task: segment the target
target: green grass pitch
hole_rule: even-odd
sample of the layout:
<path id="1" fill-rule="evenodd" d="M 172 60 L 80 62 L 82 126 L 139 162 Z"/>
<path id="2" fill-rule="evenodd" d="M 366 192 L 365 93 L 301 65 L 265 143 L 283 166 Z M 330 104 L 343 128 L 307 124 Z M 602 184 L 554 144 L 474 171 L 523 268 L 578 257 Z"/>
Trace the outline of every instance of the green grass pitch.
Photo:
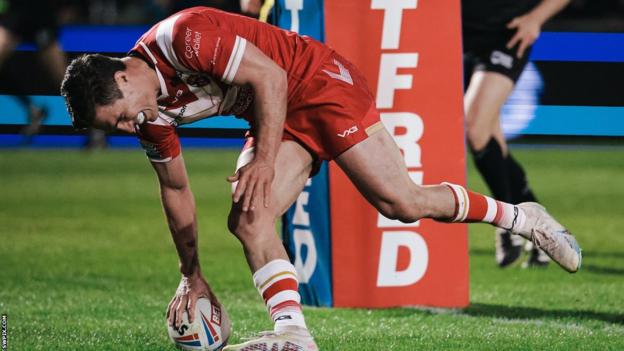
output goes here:
<path id="1" fill-rule="evenodd" d="M 8 350 L 174 350 L 166 335 L 164 311 L 179 281 L 176 254 L 161 211 L 155 175 L 139 150 L 124 150 L 104 152 L 0 150 L 0 312 L 8 314 Z M 584 266 L 578 274 L 570 275 L 552 264 L 546 269 L 524 270 L 517 266 L 502 271 L 495 266 L 493 255 L 493 228 L 482 224 L 470 226 L 471 307 L 463 310 L 409 309 L 363 310 L 306 308 L 307 321 L 322 350 L 624 350 L 624 153 L 622 149 L 518 149 L 515 155 L 525 166 L 537 195 L 551 211 L 576 234 L 585 252 Z M 236 151 L 187 150 L 185 156 L 197 202 L 202 269 L 234 321 L 233 341 L 272 326 L 254 288 L 238 242 L 226 230 L 226 217 L 229 207 L 229 186 L 225 181 L 236 159 Z M 486 190 L 473 168 L 469 167 L 469 185 L 480 192 Z"/>

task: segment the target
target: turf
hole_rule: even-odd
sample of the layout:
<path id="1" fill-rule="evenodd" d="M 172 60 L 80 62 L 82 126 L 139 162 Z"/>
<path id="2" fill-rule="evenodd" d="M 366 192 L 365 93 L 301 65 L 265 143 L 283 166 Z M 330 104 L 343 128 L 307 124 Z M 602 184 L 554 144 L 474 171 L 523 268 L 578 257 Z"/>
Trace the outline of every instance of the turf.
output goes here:
<path id="1" fill-rule="evenodd" d="M 155 176 L 139 150 L 101 152 L 0 150 L 0 310 L 8 315 L 8 350 L 173 350 L 165 331 L 164 310 L 178 283 L 177 259 L 160 207 Z M 624 346 L 624 236 L 620 230 L 624 227 L 624 182 L 622 149 L 548 149 L 516 149 L 517 158 L 526 166 L 538 197 L 576 233 L 585 251 L 584 269 L 572 276 L 553 265 L 545 269 L 524 270 L 517 266 L 502 271 L 494 265 L 492 227 L 477 224 L 470 227 L 471 306 L 465 310 L 411 309 L 361 310 L 306 308 L 307 321 L 322 350 L 571 350 L 623 350 Z M 203 151 L 187 151 L 185 156 L 197 202 L 202 268 L 235 322 L 233 340 L 272 327 L 254 288 L 238 242 L 227 233 L 225 219 L 228 211 L 229 185 L 223 180 L 231 170 L 237 153 L 233 151 Z M 486 190 L 470 166 L 468 183 L 477 190 Z"/>

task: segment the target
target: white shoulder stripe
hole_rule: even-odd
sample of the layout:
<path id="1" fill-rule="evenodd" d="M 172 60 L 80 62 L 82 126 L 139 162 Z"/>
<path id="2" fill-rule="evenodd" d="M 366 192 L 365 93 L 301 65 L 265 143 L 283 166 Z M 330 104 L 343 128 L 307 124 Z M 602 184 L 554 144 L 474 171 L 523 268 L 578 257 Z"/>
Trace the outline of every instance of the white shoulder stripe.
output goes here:
<path id="1" fill-rule="evenodd" d="M 237 35 L 236 37 L 232 52 L 223 75 L 222 80 L 227 83 L 231 83 L 235 76 L 238 70 L 240 64 L 242 60 L 246 46 L 247 40 Z"/>
<path id="2" fill-rule="evenodd" d="M 158 62 L 155 57 L 144 42 L 138 42 L 145 51 L 153 62 L 156 73 L 159 80 L 159 82 L 161 89 L 161 95 L 167 96 L 168 94 L 167 87 L 164 78 L 159 70 L 157 66 Z"/>
<path id="3" fill-rule="evenodd" d="M 161 22 L 156 31 L 156 41 L 158 46 L 163 53 L 165 57 L 169 62 L 176 70 L 181 71 L 188 72 L 189 70 L 181 65 L 175 53 L 173 46 L 173 29 L 177 20 L 181 15 L 177 15 L 169 18 Z"/>
<path id="4" fill-rule="evenodd" d="M 155 65 L 158 63 L 155 57 L 144 42 L 140 41 L 142 42 L 139 42 L 140 46 L 144 49 L 152 61 Z"/>

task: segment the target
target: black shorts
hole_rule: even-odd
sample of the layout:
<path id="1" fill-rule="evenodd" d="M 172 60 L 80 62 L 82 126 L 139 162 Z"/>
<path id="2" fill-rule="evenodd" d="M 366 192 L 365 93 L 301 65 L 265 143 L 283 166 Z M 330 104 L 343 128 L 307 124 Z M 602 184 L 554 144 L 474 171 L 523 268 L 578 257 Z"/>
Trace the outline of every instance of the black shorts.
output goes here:
<path id="1" fill-rule="evenodd" d="M 463 37 L 463 47 L 464 86 L 467 87 L 471 77 L 474 72 L 479 71 L 496 72 L 505 75 L 515 83 L 519 77 L 527 63 L 532 47 L 526 49 L 522 58 L 516 58 L 518 45 L 511 49 L 506 48 L 507 43 L 513 36 L 516 30 L 505 30 L 501 33 L 472 32 L 464 30 Z"/>

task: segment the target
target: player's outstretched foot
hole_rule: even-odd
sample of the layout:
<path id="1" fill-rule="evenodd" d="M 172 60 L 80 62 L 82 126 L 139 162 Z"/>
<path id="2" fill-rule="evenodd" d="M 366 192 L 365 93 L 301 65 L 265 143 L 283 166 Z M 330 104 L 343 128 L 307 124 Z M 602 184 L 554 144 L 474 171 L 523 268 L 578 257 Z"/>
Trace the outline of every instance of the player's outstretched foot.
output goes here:
<path id="1" fill-rule="evenodd" d="M 525 212 L 527 218 L 523 228 L 514 228 L 514 232 L 533 242 L 536 247 L 543 250 L 550 258 L 559 264 L 562 268 L 571 273 L 577 272 L 581 265 L 582 259 L 581 250 L 574 236 L 551 216 L 546 211 L 544 207 L 537 203 L 531 202 L 526 202 L 516 205 Z"/>
<path id="2" fill-rule="evenodd" d="M 521 256 L 524 239 L 518 236 L 514 235 L 509 231 L 501 228 L 497 228 L 495 233 L 496 237 L 495 246 L 495 255 L 496 261 L 500 268 L 504 268 L 516 262 Z"/>
<path id="3" fill-rule="evenodd" d="M 313 338 L 307 330 L 302 328 L 295 327 L 285 331 L 272 331 L 262 332 L 257 336 L 247 341 L 240 344 L 226 346 L 222 351 L 259 351 L 263 350 L 270 351 L 319 351 L 316 345 Z"/>
<path id="4" fill-rule="evenodd" d="M 540 268 L 547 267 L 551 260 L 546 253 L 542 250 L 536 247 L 531 241 L 527 241 L 524 249 L 528 254 L 528 259 L 522 263 L 522 268 Z"/>

